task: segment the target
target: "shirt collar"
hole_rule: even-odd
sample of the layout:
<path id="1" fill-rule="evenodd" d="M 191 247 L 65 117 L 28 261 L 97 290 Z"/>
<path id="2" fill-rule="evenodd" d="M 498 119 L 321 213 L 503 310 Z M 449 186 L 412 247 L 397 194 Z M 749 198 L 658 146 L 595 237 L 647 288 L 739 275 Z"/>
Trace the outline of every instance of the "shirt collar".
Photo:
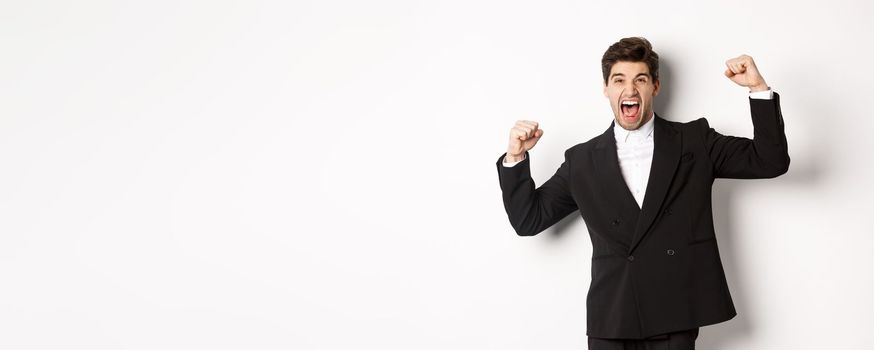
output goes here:
<path id="1" fill-rule="evenodd" d="M 641 142 L 648 138 L 653 136 L 655 116 L 653 112 L 653 116 L 644 124 L 635 130 L 627 130 L 623 128 L 617 123 L 614 120 L 614 132 L 616 143 L 625 143 L 632 142 L 636 143 Z"/>

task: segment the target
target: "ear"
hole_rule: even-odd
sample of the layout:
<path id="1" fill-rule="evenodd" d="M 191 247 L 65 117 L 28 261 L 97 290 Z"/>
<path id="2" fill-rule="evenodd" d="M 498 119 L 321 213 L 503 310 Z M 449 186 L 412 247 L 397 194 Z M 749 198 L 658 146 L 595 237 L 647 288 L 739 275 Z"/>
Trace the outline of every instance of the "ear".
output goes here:
<path id="1" fill-rule="evenodd" d="M 660 82 L 659 80 L 655 80 L 654 83 L 654 87 L 653 96 L 657 96 L 660 90 Z"/>
<path id="2" fill-rule="evenodd" d="M 608 87 L 606 82 L 605 81 L 603 88 L 603 92 L 604 96 L 608 98 L 609 99 L 608 91 Z"/>

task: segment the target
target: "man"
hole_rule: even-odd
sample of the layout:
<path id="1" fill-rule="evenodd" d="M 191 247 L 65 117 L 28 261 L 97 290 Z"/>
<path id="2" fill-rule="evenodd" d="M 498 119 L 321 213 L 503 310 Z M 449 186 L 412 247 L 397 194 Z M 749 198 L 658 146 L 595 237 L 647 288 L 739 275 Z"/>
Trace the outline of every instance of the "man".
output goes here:
<path id="1" fill-rule="evenodd" d="M 498 159 L 497 166 L 504 204 L 510 223 L 519 236 L 535 235 L 575 211 L 579 211 L 588 229 L 593 246 L 592 279 L 587 298 L 587 332 L 590 349 L 694 349 L 699 327 L 729 320 L 737 315 L 729 292 L 718 250 L 711 212 L 711 187 L 715 178 L 772 178 L 786 173 L 790 162 L 778 94 L 771 91 L 750 56 L 744 55 L 727 60 L 726 77 L 750 91 L 749 100 L 754 131 L 754 139 L 722 135 L 715 131 L 704 118 L 685 123 L 667 121 L 653 112 L 654 97 L 659 94 L 658 56 L 645 38 L 624 38 L 608 48 L 602 58 L 604 90 L 614 113 L 614 120 L 605 133 L 565 150 L 564 161 L 553 176 L 536 189 L 530 174 L 529 152 L 544 134 L 536 121 L 519 120 L 511 130 L 508 150 Z"/>

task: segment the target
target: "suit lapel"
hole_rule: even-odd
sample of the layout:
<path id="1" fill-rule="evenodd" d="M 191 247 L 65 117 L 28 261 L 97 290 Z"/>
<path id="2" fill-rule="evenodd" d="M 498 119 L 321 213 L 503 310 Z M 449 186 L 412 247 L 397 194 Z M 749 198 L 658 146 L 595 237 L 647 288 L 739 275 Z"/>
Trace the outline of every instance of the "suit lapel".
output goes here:
<path id="1" fill-rule="evenodd" d="M 647 233 L 653 222 L 660 212 L 666 194 L 674 177 L 681 156 L 681 139 L 678 131 L 668 125 L 666 121 L 656 114 L 654 123 L 654 146 L 652 163 L 643 204 L 634 233 L 629 253 L 633 251 Z M 614 152 L 615 157 L 615 144 Z"/>
<path id="2" fill-rule="evenodd" d="M 614 130 L 614 121 L 605 133 L 602 134 L 594 149 L 593 153 L 594 169 L 597 169 L 599 183 L 603 185 L 606 193 L 605 197 L 613 201 L 612 205 L 617 208 L 622 208 L 629 207 L 640 210 L 622 175 L 618 159 Z"/>

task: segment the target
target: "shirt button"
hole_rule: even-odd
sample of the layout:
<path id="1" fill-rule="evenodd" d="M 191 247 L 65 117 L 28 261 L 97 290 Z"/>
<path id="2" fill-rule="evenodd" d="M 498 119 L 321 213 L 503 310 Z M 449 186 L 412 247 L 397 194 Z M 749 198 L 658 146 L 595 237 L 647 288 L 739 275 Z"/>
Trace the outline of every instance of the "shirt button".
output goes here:
<path id="1" fill-rule="evenodd" d="M 632 261 L 634 260 L 634 256 L 632 255 L 631 255 L 627 257 L 628 261 Z"/>

